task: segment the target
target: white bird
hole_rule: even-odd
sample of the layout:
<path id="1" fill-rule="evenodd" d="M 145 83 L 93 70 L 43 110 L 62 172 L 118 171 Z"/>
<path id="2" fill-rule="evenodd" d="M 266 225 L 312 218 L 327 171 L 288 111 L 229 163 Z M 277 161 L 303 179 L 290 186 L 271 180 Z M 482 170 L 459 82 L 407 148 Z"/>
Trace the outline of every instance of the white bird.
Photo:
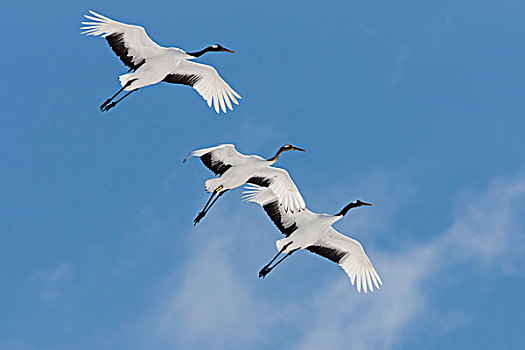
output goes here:
<path id="1" fill-rule="evenodd" d="M 363 288 L 364 292 L 373 291 L 373 286 L 377 289 L 382 285 L 381 279 L 368 258 L 359 242 L 336 231 L 331 225 L 341 219 L 350 209 L 361 206 L 371 206 L 371 204 L 356 200 L 350 203 L 335 215 L 321 214 L 314 213 L 307 209 L 294 212 L 285 210 L 278 204 L 279 198 L 270 188 L 266 188 L 255 185 L 250 185 L 245 192 L 244 200 L 260 204 L 277 227 L 286 237 L 275 242 L 279 253 L 261 270 L 258 276 L 263 278 L 282 261 L 296 251 L 301 249 L 305 249 L 322 256 L 338 264 L 342 267 L 349 277 L 353 286 L 356 281 L 358 293 Z M 269 266 L 283 253 L 287 254 L 271 267 Z"/>
<path id="2" fill-rule="evenodd" d="M 89 11 L 90 15 L 84 16 L 93 22 L 83 22 L 82 33 L 91 36 L 100 36 L 106 39 L 114 52 L 129 69 L 130 73 L 122 75 L 119 78 L 122 88 L 113 96 L 104 102 L 99 108 L 103 111 L 109 110 L 128 95 L 140 88 L 158 83 L 162 81 L 175 84 L 183 84 L 193 87 L 206 101 L 209 107 L 213 106 L 216 112 L 219 113 L 219 108 L 226 114 L 226 107 L 233 111 L 232 103 L 238 104 L 237 98 L 241 98 L 219 75 L 213 67 L 189 61 L 198 57 L 209 51 L 236 53 L 217 44 L 209 46 L 198 52 L 186 52 L 178 48 L 160 46 L 148 37 L 144 28 L 140 26 L 121 23 L 101 15 L 93 11 Z M 111 102 L 116 96 L 124 90 L 129 92 L 115 102 Z"/>
<path id="3" fill-rule="evenodd" d="M 279 206 L 286 212 L 298 212 L 305 209 L 305 204 L 297 188 L 291 179 L 287 171 L 283 169 L 270 166 L 277 161 L 283 152 L 292 150 L 301 151 L 305 150 L 289 144 L 282 146 L 272 158 L 266 159 L 256 155 L 244 155 L 238 152 L 233 144 L 224 144 L 213 147 L 193 151 L 184 159 L 184 163 L 190 158 L 194 156 L 200 157 L 203 164 L 220 177 L 210 179 L 205 182 L 205 189 L 212 194 L 203 209 L 194 220 L 194 226 L 203 218 L 214 203 L 227 191 L 241 186 L 246 183 L 250 183 L 269 188 L 279 196 Z M 217 198 L 210 204 L 211 201 L 217 193 Z"/>

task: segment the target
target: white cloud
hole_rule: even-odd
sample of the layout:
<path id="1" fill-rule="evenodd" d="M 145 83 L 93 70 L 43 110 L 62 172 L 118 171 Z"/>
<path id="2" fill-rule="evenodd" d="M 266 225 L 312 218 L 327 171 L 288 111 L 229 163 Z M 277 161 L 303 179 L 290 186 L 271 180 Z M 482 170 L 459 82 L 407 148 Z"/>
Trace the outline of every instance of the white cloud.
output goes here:
<path id="1" fill-rule="evenodd" d="M 396 252 L 380 252 L 367 249 L 384 282 L 382 290 L 369 294 L 357 294 L 341 270 L 337 280 L 316 284 L 316 289 L 303 291 L 300 295 L 277 297 L 259 292 L 262 284 L 255 285 L 256 278 L 246 273 L 246 265 L 256 264 L 258 260 L 252 256 L 259 245 L 268 240 L 268 224 L 258 232 L 245 233 L 246 228 L 252 229 L 259 222 L 243 219 L 233 213 L 224 213 L 232 218 L 226 223 L 208 217 L 209 225 L 213 219 L 214 235 L 192 239 L 196 248 L 190 261 L 172 274 L 162 288 L 161 296 L 152 318 L 156 326 L 151 335 L 151 342 L 187 348 L 245 348 L 252 344 L 284 344 L 300 349 L 391 348 L 406 341 L 424 325 L 433 322 L 437 333 L 442 334 L 469 323 L 474 316 L 459 310 L 436 310 L 429 287 L 443 281 L 443 277 L 454 278 L 450 271 L 460 264 L 467 264 L 479 269 L 511 273 L 523 269 L 524 237 L 525 177 L 523 173 L 515 179 L 495 181 L 478 195 L 464 194 L 457 199 L 452 224 L 434 239 L 425 243 L 407 242 Z M 214 218 L 221 217 L 217 210 Z"/>
<path id="2" fill-rule="evenodd" d="M 395 58 L 393 71 L 390 77 L 390 83 L 392 86 L 396 86 L 400 84 L 403 80 L 404 76 L 404 68 L 406 63 L 411 56 L 411 50 L 410 46 L 405 46 L 399 49 Z"/>
<path id="3" fill-rule="evenodd" d="M 515 271 L 523 262 L 520 258 L 525 247 L 525 241 L 523 237 L 523 215 L 525 200 L 525 177 L 521 176 L 509 182 L 499 180 L 492 183 L 487 190 L 480 195 L 463 198 L 458 204 L 454 222 L 451 227 L 433 241 L 423 244 L 408 244 L 405 250 L 392 254 L 381 254 L 374 261 L 383 277 L 384 285 L 382 290 L 371 298 L 348 297 L 348 283 L 342 280 L 334 286 L 329 286 L 315 298 L 321 311 L 314 328 L 305 332 L 308 336 L 302 345 L 301 349 L 314 349 L 321 346 L 325 349 L 355 348 L 391 348 L 403 339 L 422 322 L 428 321 L 425 312 L 432 312 L 428 293 L 426 287 L 458 264 L 466 263 L 502 269 L 508 272 Z M 444 310 L 445 324 L 440 325 L 443 332 L 462 326 L 470 321 L 471 317 L 457 310 Z"/>
<path id="4" fill-rule="evenodd" d="M 193 250 L 192 258 L 187 264 L 174 270 L 161 287 L 158 303 L 154 306 L 152 314 L 148 315 L 147 320 L 138 326 L 141 330 L 142 343 L 144 348 L 182 348 L 247 349 L 252 343 L 265 343 L 266 331 L 282 318 L 287 307 L 270 312 L 274 307 L 258 295 L 253 283 L 259 280 L 251 278 L 247 280 L 246 276 L 254 277 L 251 272 L 246 271 L 248 254 L 256 248 L 263 236 L 251 231 L 249 236 L 245 234 L 243 229 L 247 222 L 235 218 L 226 223 L 221 218 L 224 207 L 218 206 L 205 220 L 206 224 L 213 227 L 214 235 L 204 229 L 201 233 L 202 222 L 188 234 Z M 255 266 L 256 262 L 252 261 L 249 266 Z"/>
<path id="5" fill-rule="evenodd" d="M 69 285 L 73 272 L 72 266 L 69 263 L 63 262 L 55 266 L 38 272 L 37 272 L 30 278 L 30 282 L 35 282 L 40 285 L 42 298 L 47 302 L 53 302 L 59 298 L 64 293 L 64 289 Z"/>
<path id="6" fill-rule="evenodd" d="M 452 226 L 441 239 L 442 250 L 450 251 L 450 256 L 455 259 L 454 262 L 460 262 L 466 260 L 471 260 L 477 264 L 494 266 L 510 273 L 514 271 L 516 266 L 524 264 L 520 259 L 525 248 L 525 238 L 523 234 L 525 230 L 523 213 L 525 202 L 525 177 L 520 177 L 512 181 L 497 180 L 492 183 L 483 195 L 477 197 L 465 198 L 460 206 L 456 209 L 455 220 Z"/>
<path id="7" fill-rule="evenodd" d="M 250 342 L 262 337 L 261 331 L 274 321 L 273 317 L 263 312 L 252 292 L 249 288 L 245 287 L 228 262 L 226 254 L 229 250 L 225 241 L 218 239 L 214 239 L 209 245 L 198 252 L 197 256 L 183 269 L 188 272 L 183 274 L 182 279 L 172 295 L 168 296 L 158 319 L 158 329 L 161 336 L 166 339 L 172 338 L 171 342 L 186 346 L 198 344 L 200 348 L 205 348 L 246 347 Z"/>

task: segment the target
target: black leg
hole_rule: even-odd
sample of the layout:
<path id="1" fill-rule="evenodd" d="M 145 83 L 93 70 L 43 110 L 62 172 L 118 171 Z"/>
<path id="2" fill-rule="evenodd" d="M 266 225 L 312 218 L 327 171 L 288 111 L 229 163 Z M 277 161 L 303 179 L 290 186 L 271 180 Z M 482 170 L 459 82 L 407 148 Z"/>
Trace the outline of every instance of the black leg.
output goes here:
<path id="1" fill-rule="evenodd" d="M 101 108 L 101 111 L 107 111 L 112 108 L 114 107 L 121 101 L 126 97 L 130 95 L 132 93 L 138 90 L 139 89 L 135 89 L 130 91 L 118 100 L 116 102 L 112 102 L 104 107 L 105 108 Z"/>
<path id="2" fill-rule="evenodd" d="M 221 196 L 229 190 L 225 190 L 221 192 L 220 192 L 214 200 L 209 206 L 206 210 L 206 214 L 210 209 Z"/>
<path id="3" fill-rule="evenodd" d="M 203 209 L 194 220 L 194 226 L 204 217 L 206 213 L 206 209 L 208 205 L 216 194 L 218 192 L 214 191 L 211 195 L 210 197 L 206 203 Z"/>
<path id="4" fill-rule="evenodd" d="M 124 86 L 116 93 L 111 97 L 106 100 L 100 107 L 101 112 L 107 104 L 108 105 L 118 94 L 119 94 L 128 86 L 132 83 L 130 82 L 129 82 Z"/>
<path id="5" fill-rule="evenodd" d="M 274 266 L 270 268 L 270 266 L 282 253 L 292 242 L 289 242 L 289 243 L 282 247 L 282 248 L 272 260 L 260 270 L 259 275 L 260 278 L 264 278 L 271 270 L 292 253 L 293 253 L 293 251 L 288 253 L 287 255 L 277 262 Z"/>
<path id="6" fill-rule="evenodd" d="M 221 196 L 229 190 L 225 190 L 221 192 L 220 192 L 210 205 L 206 207 L 200 212 L 194 221 L 194 226 L 205 216 L 210 209 Z M 213 193 L 212 196 L 208 201 L 208 203 L 210 202 L 213 197 Z M 217 193 L 217 191 L 214 191 L 214 193 Z M 222 187 L 223 186 L 219 187 L 222 188 Z"/>
<path id="7" fill-rule="evenodd" d="M 283 261 L 297 250 L 298 249 L 291 251 L 288 253 L 275 264 L 271 267 L 266 266 L 259 272 L 259 276 L 261 279 L 261 277 L 263 278 L 272 270 Z"/>

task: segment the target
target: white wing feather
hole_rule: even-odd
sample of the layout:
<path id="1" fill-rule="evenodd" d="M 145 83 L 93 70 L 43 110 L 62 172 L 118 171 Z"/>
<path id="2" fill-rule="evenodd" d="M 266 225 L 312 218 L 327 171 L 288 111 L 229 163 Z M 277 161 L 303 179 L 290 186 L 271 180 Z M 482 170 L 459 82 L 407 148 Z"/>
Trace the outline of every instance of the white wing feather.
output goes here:
<path id="1" fill-rule="evenodd" d="M 320 246 L 337 250 L 342 253 L 346 253 L 343 258 L 338 263 L 348 275 L 353 286 L 357 281 L 357 289 L 359 293 L 362 287 L 366 294 L 368 290 L 373 291 L 373 287 L 379 289 L 382 281 L 366 254 L 361 244 L 357 241 L 338 232 L 334 228 L 330 227 L 325 236 L 315 243 L 316 246 Z"/>
<path id="2" fill-rule="evenodd" d="M 295 212 L 303 211 L 306 207 L 305 202 L 297 187 L 286 170 L 280 168 L 269 167 L 259 170 L 254 176 L 265 178 L 270 180 L 269 188 L 276 196 L 280 204 L 286 213 L 288 211 Z"/>
<path id="3" fill-rule="evenodd" d="M 165 48 L 160 46 L 148 37 L 144 28 L 140 26 L 121 23 L 101 15 L 93 11 L 89 11 L 92 16 L 86 15 L 84 16 L 93 22 L 81 22 L 85 27 L 81 27 L 82 33 L 89 36 L 101 36 L 105 38 L 110 35 L 115 34 L 121 34 L 123 42 L 128 51 L 128 56 L 131 56 L 134 64 L 138 64 L 143 60 L 161 54 Z M 185 52 L 179 49 L 183 54 Z"/>
<path id="4" fill-rule="evenodd" d="M 190 61 L 182 61 L 169 74 L 189 76 L 193 76 L 197 77 L 197 81 L 193 84 L 193 88 L 199 93 L 208 104 L 209 107 L 213 106 L 217 114 L 221 110 L 226 114 L 226 107 L 233 111 L 232 102 L 239 105 L 237 98 L 241 100 L 241 96 L 238 94 L 222 79 L 214 68 L 210 66 Z"/>
<path id="5" fill-rule="evenodd" d="M 277 199 L 275 193 L 268 188 L 252 184 L 247 184 L 245 187 L 245 191 L 243 191 L 243 195 L 242 197 L 244 201 L 249 202 L 253 202 L 258 204 L 264 207 L 265 205 L 274 201 Z"/>
<path id="6" fill-rule="evenodd" d="M 290 230 L 294 225 L 298 227 L 305 225 L 315 217 L 314 213 L 307 209 L 293 211 L 289 209 L 285 211 L 283 205 L 279 205 L 276 209 L 276 212 L 272 213 L 265 209 L 270 218 L 283 234 L 288 235 L 292 234 Z M 245 191 L 243 191 L 243 200 L 249 202 L 254 202 L 264 207 L 268 204 L 279 201 L 279 199 L 269 187 L 264 187 L 252 184 L 248 184 Z"/>
<path id="7" fill-rule="evenodd" d="M 184 162 L 188 159 L 194 156 L 200 157 L 205 154 L 211 153 L 213 158 L 226 164 L 236 165 L 240 164 L 245 161 L 248 157 L 242 154 L 236 150 L 234 144 L 222 144 L 220 145 L 196 150 L 190 153 L 184 160 Z"/>

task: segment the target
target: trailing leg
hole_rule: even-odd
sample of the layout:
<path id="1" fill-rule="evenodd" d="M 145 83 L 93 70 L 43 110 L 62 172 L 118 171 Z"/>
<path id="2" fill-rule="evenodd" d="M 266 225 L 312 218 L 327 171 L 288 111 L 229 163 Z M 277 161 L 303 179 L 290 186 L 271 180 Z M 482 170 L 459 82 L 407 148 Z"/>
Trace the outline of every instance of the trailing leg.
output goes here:
<path id="1" fill-rule="evenodd" d="M 228 191 L 229 190 L 225 190 L 219 193 L 218 192 L 224 188 L 222 187 L 224 186 L 219 186 L 218 188 L 214 190 L 211 196 L 206 204 L 204 208 L 198 215 L 195 219 L 194 222 L 194 226 L 204 217 L 209 210 L 215 203 L 224 193 Z M 216 196 L 212 203 L 213 197 L 218 193 L 217 198 Z M 208 203 L 212 202 L 211 203 L 211 204 Z"/>
<path id="2" fill-rule="evenodd" d="M 281 259 L 272 267 L 269 266 L 282 254 L 282 252 L 293 242 L 290 242 L 285 245 L 282 248 L 272 260 L 260 270 L 259 275 L 260 278 L 264 278 L 268 273 L 280 263 L 294 252 L 296 251 L 294 250 L 288 253 Z"/>
<path id="3" fill-rule="evenodd" d="M 210 197 L 206 203 L 203 209 L 194 220 L 194 226 L 204 217 L 206 213 L 206 209 L 208 205 L 217 193 L 216 191 L 213 191 Z"/>
<path id="4" fill-rule="evenodd" d="M 135 89 L 130 91 L 118 100 L 115 102 L 111 102 L 111 103 L 107 105 L 102 108 L 102 105 L 101 107 L 101 111 L 107 111 L 114 107 L 121 101 L 126 97 L 130 95 L 132 93 L 138 90 L 139 89 Z"/>
<path id="5" fill-rule="evenodd" d="M 127 87 L 131 84 L 131 81 L 126 84 L 111 97 L 106 100 L 100 107 L 100 109 L 101 111 L 119 94 Z"/>

